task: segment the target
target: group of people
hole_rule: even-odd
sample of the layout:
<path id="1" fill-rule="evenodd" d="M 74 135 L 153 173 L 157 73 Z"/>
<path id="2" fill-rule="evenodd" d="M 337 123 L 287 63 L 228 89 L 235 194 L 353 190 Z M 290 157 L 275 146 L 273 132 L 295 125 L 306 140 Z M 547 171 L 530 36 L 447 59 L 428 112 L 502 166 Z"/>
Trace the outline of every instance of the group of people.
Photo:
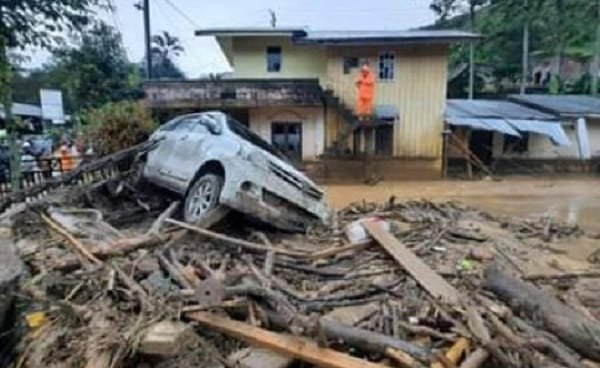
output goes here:
<path id="1" fill-rule="evenodd" d="M 31 181 L 38 176 L 41 178 L 49 178 L 61 175 L 76 168 L 82 161 L 94 153 L 90 145 L 86 145 L 84 139 L 70 139 L 63 137 L 59 144 L 53 144 L 52 140 L 43 138 L 26 140 L 21 143 L 20 162 L 20 171 L 24 179 Z M 8 147 L 4 146 L 0 149 L 0 182 L 8 182 L 10 179 L 10 155 Z"/>

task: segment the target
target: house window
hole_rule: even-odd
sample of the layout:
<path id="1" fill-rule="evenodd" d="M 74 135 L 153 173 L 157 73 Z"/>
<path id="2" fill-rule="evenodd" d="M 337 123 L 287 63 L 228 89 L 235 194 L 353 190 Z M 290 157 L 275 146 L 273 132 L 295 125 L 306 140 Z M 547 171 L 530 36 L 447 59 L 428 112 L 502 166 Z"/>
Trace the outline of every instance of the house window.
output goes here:
<path id="1" fill-rule="evenodd" d="M 527 151 L 529 138 L 529 133 L 525 132 L 521 132 L 521 137 L 518 137 L 510 135 L 505 135 L 504 140 L 503 153 L 523 153 Z"/>
<path id="2" fill-rule="evenodd" d="M 288 158 L 294 161 L 301 161 L 302 157 L 302 123 L 280 122 L 273 122 L 271 129 L 271 141 L 273 146 L 274 146 Z"/>
<path id="3" fill-rule="evenodd" d="M 391 156 L 393 152 L 393 125 L 382 125 L 375 128 L 375 154 L 383 156 Z"/>
<path id="4" fill-rule="evenodd" d="M 358 68 L 359 64 L 359 60 L 358 57 L 344 57 L 343 60 L 343 71 L 346 75 L 351 73 L 353 69 Z"/>
<path id="5" fill-rule="evenodd" d="M 267 47 L 267 72 L 281 72 L 281 47 L 277 46 Z"/>
<path id="6" fill-rule="evenodd" d="M 394 80 L 394 71 L 395 57 L 394 53 L 388 52 L 380 54 L 379 59 L 379 80 Z"/>

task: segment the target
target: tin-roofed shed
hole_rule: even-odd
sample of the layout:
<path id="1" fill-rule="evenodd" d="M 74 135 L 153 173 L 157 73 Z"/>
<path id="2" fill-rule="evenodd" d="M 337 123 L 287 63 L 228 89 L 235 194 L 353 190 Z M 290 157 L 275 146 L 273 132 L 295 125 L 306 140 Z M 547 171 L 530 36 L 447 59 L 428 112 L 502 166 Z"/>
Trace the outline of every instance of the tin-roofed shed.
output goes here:
<path id="1" fill-rule="evenodd" d="M 508 163 L 514 166 L 523 166 L 521 161 L 527 161 L 524 166 L 541 165 L 540 161 L 557 160 L 576 160 L 580 158 L 580 150 L 578 137 L 572 124 L 562 122 L 558 115 L 505 100 L 474 100 L 452 99 L 447 102 L 445 113 L 445 122 L 451 129 L 453 134 L 449 142 L 447 154 L 450 159 L 456 159 L 464 157 L 464 151 L 454 146 L 465 145 L 479 158 L 488 165 L 496 166 Z"/>
<path id="2" fill-rule="evenodd" d="M 600 158 L 600 98 L 586 95 L 546 95 L 532 94 L 530 95 L 513 95 L 509 96 L 509 100 L 519 104 L 555 115 L 559 117 L 563 125 L 569 125 L 574 127 L 579 143 L 579 156 L 585 159 Z"/>

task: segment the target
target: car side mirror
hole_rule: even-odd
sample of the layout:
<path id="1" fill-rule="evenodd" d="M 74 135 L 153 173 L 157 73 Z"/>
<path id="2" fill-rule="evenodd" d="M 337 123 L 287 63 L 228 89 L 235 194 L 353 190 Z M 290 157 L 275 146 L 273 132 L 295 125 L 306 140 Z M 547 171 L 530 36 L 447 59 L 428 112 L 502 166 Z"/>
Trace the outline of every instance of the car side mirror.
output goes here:
<path id="1" fill-rule="evenodd" d="M 208 129 L 210 133 L 216 135 L 220 135 L 222 132 L 222 128 L 220 124 L 216 122 L 215 122 L 208 124 Z"/>

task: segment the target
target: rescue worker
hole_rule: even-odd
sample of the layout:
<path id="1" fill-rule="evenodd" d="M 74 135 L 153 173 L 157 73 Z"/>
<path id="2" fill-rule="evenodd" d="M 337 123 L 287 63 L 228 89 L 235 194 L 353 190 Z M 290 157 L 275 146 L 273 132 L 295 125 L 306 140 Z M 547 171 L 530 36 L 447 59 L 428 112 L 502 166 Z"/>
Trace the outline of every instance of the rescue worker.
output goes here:
<path id="1" fill-rule="evenodd" d="M 369 67 L 368 63 L 366 61 L 361 67 L 358 80 L 356 81 L 356 85 L 358 92 L 358 97 L 356 109 L 356 113 L 359 118 L 371 117 L 373 113 L 373 106 L 375 82 L 374 76 Z"/>
<path id="2" fill-rule="evenodd" d="M 73 170 L 75 167 L 75 161 L 73 157 L 71 148 L 67 142 L 63 142 L 60 147 L 59 152 L 59 159 L 61 172 L 67 172 Z"/>

